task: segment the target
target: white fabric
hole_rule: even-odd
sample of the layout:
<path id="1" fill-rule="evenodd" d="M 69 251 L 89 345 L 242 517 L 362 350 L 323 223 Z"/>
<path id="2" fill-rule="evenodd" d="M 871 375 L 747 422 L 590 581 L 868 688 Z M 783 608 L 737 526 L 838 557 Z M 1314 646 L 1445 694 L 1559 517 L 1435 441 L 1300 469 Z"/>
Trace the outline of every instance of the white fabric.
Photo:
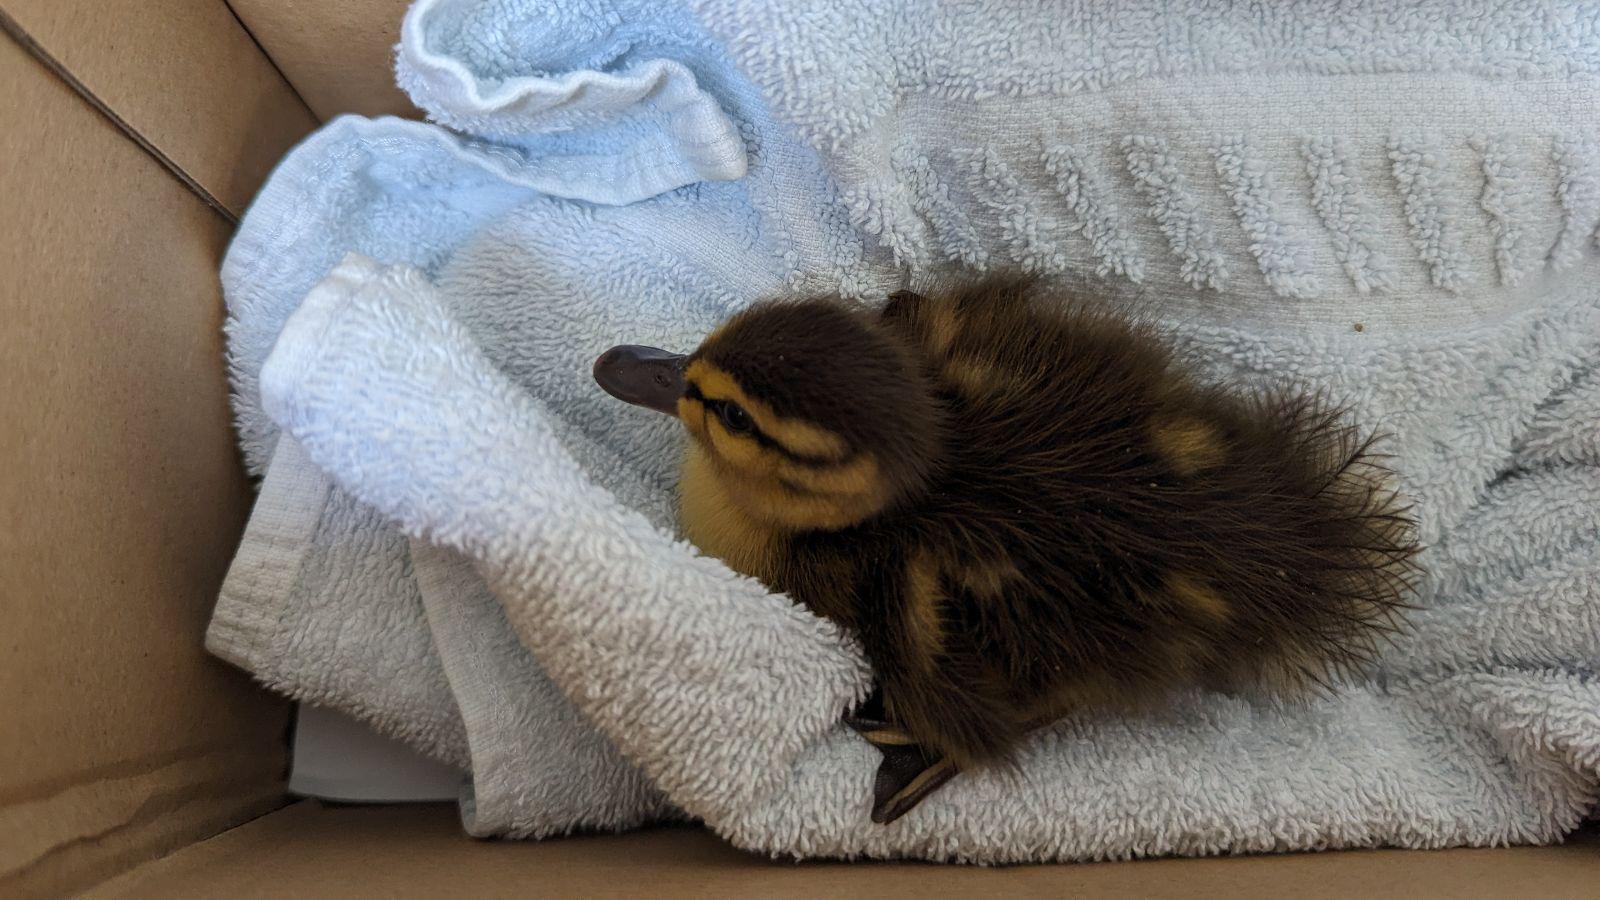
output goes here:
<path id="1" fill-rule="evenodd" d="M 295 578 L 256 579 L 272 589 L 224 592 L 209 643 L 281 689 L 337 706 L 474 770 L 467 825 L 476 834 L 544 835 L 579 827 L 623 827 L 663 814 L 662 796 L 743 846 L 784 854 L 1008 861 L 1383 844 L 1421 846 L 1557 839 L 1595 802 L 1600 725 L 1596 446 L 1600 173 L 1593 141 L 1600 61 L 1593 4 L 1474 2 L 1197 5 L 1135 0 L 1075 7 L 803 3 L 570 4 L 424 1 L 413 8 L 404 35 L 456 60 L 476 95 L 401 51 L 400 78 L 434 117 L 478 136 L 395 121 L 335 121 L 286 159 L 246 218 L 223 271 L 242 446 L 258 471 L 271 456 L 280 421 L 338 486 L 285 544 L 303 548 Z M 865 820 L 873 753 L 835 723 L 868 674 L 845 636 L 670 540 L 674 423 L 619 407 L 588 381 L 589 361 L 612 342 L 689 347 L 722 317 L 758 296 L 822 289 L 872 297 L 952 268 L 1026 267 L 1094 295 L 1137 300 L 1233 377 L 1299 376 L 1349 398 L 1364 420 L 1396 433 L 1397 464 L 1420 503 L 1433 577 L 1414 632 L 1388 657 L 1380 679 L 1303 708 L 1265 708 L 1198 694 L 1155 720 L 1071 719 L 1029 745 L 1017 776 L 965 775 L 889 829 Z M 648 73 L 651 58 L 680 63 L 740 133 L 747 171 L 738 181 L 703 181 L 615 208 L 578 201 L 586 187 L 539 190 L 551 160 L 669 134 L 650 105 L 565 133 L 543 106 L 483 106 L 506 85 L 569 83 L 563 72 Z M 406 543 L 391 521 L 482 566 L 527 659 L 459 564 Z"/>

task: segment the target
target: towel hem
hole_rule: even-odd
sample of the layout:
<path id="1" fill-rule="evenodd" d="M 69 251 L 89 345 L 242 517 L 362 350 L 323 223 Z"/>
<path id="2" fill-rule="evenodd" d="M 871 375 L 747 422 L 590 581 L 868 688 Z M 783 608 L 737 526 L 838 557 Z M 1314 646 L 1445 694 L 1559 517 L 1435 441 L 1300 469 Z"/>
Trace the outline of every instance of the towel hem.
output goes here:
<path id="1" fill-rule="evenodd" d="M 276 444 L 263 484 L 238 550 L 221 587 L 205 637 L 205 647 L 210 653 L 267 681 L 280 669 L 272 643 L 284 631 L 279 625 L 290 611 L 287 605 L 321 519 L 332 484 L 292 438 L 282 435 Z"/>

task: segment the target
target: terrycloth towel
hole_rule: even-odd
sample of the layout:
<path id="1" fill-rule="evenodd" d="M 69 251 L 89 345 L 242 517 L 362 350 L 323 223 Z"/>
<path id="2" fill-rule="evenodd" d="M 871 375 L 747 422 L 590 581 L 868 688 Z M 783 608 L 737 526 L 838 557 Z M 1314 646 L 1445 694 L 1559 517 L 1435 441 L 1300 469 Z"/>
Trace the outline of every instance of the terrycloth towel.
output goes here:
<path id="1" fill-rule="evenodd" d="M 1152 2 L 1018 16 L 946 8 L 908 17 L 895 6 L 701 4 L 657 13 L 424 1 L 409 14 L 401 79 L 438 117 L 500 141 L 463 140 L 415 123 L 336 121 L 287 160 L 249 214 L 224 270 L 242 437 L 253 465 L 264 466 L 275 441 L 298 448 L 371 509 L 321 487 L 322 508 L 278 529 L 297 574 L 261 577 L 222 597 L 210 644 L 284 689 L 347 708 L 473 771 L 467 826 L 477 834 L 543 834 L 579 826 L 622 827 L 682 808 L 744 847 L 801 855 L 901 855 L 991 861 L 1379 844 L 1419 846 L 1555 839 L 1593 805 L 1600 768 L 1600 550 L 1598 289 L 1591 236 L 1600 217 L 1600 168 L 1583 132 L 1596 110 L 1594 10 L 1561 3 L 1504 9 L 1462 2 L 1315 12 L 1225 5 L 1200 19 Z M 836 724 L 869 675 L 845 636 L 669 538 L 674 423 L 618 407 L 588 383 L 588 361 L 621 339 L 688 348 L 721 316 L 761 294 L 830 288 L 870 297 L 944 265 L 1026 267 L 1105 295 L 1136 294 L 1233 377 L 1294 375 L 1328 385 L 1389 431 L 1431 544 L 1427 606 L 1375 681 L 1307 706 L 1265 708 L 1199 694 L 1152 720 L 1069 719 L 1028 745 L 1017 776 L 968 774 L 889 829 L 866 822 L 873 752 Z M 539 96 L 580 65 L 641 79 L 661 54 L 677 59 L 741 134 L 749 170 L 740 182 L 700 183 L 617 209 L 550 198 L 544 160 L 643 140 L 665 147 L 672 116 L 654 109 L 580 135 L 545 134 Z M 419 66 L 410 50 L 434 38 L 456 68 Z M 406 267 L 351 260 L 318 285 L 347 249 Z M 488 573 L 499 609 L 457 556 Z M 564 196 L 612 202 L 579 180 Z M 422 540 L 405 553 L 388 520 Z M 286 437 L 259 406 L 262 387 Z"/>

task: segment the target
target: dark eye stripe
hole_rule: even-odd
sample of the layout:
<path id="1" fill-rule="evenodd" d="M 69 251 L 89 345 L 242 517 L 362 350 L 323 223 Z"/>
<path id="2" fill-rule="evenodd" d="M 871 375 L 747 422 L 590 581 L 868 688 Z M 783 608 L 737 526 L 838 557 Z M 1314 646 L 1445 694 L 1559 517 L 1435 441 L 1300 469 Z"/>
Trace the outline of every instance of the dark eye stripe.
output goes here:
<path id="1" fill-rule="evenodd" d="M 791 455 L 788 450 L 764 433 L 749 412 L 740 408 L 749 423 L 749 429 L 741 434 L 728 429 L 737 436 L 745 436 L 755 439 L 761 446 L 769 447 L 787 455 Z M 686 388 L 685 396 L 702 404 L 708 411 L 721 418 L 720 408 L 724 406 L 738 407 L 731 401 L 706 397 L 698 385 L 691 381 Z"/>
<path id="2" fill-rule="evenodd" d="M 736 436 L 751 438 L 764 448 L 772 449 L 791 461 L 812 468 L 830 468 L 847 463 L 853 459 L 856 454 L 850 453 L 842 459 L 815 456 L 797 453 L 766 434 L 747 410 L 743 410 L 750 424 L 749 430 Z M 723 404 L 738 406 L 731 401 L 706 397 L 697 383 L 690 381 L 685 390 L 685 396 L 702 404 L 709 412 L 716 413 L 718 405 Z"/>

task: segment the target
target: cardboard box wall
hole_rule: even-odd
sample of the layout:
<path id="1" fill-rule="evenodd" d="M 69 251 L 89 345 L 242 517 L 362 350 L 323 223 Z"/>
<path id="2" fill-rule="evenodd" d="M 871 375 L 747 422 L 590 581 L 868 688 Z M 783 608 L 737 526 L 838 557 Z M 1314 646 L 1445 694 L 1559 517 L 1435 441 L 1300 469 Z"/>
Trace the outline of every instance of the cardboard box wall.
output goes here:
<path id="1" fill-rule="evenodd" d="M 390 55 L 406 0 L 0 0 L 0 459 L 0 895 L 52 895 L 90 888 L 114 895 L 364 895 L 460 893 L 815 894 L 974 892 L 1275 895 L 1279 893 L 1600 896 L 1600 844 L 1591 833 L 1562 848 L 1426 853 L 1390 852 L 985 870 L 909 865 L 785 865 L 750 859 L 689 828 L 524 845 L 468 842 L 447 807 L 334 809 L 284 796 L 287 705 L 203 653 L 200 635 L 252 500 L 230 434 L 216 267 L 237 220 L 275 160 L 321 121 L 342 112 L 413 114 L 392 82 Z"/>

